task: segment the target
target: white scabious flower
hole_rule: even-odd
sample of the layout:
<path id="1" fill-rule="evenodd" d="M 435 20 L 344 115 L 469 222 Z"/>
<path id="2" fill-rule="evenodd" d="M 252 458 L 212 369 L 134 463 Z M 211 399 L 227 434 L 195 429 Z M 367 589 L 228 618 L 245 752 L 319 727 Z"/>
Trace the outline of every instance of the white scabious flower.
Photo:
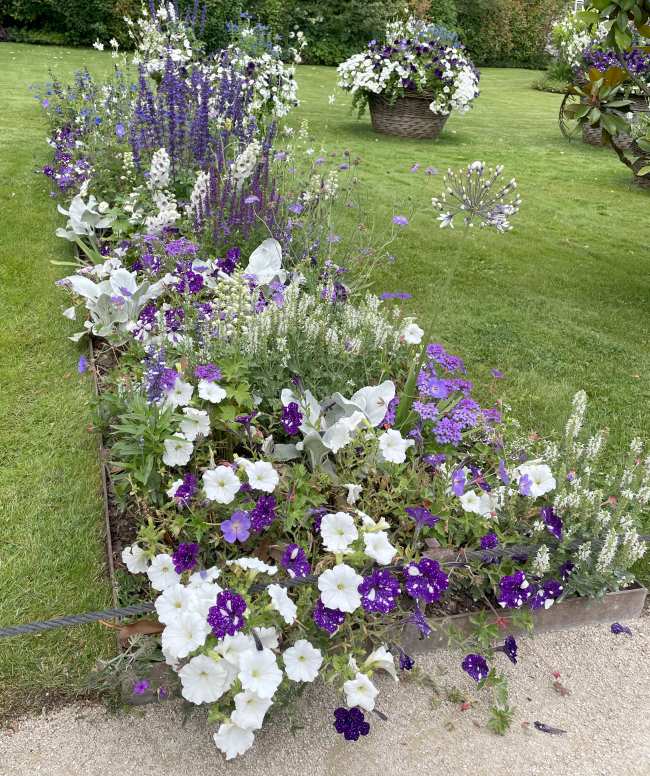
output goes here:
<path id="1" fill-rule="evenodd" d="M 321 651 L 313 646 L 310 642 L 304 639 L 300 639 L 284 652 L 282 656 L 284 662 L 286 675 L 293 681 L 300 682 L 311 682 L 315 680 L 322 664 L 323 659 Z"/>
<path id="2" fill-rule="evenodd" d="M 346 703 L 351 708 L 357 706 L 368 711 L 373 711 L 375 704 L 375 699 L 379 692 L 367 675 L 357 671 L 355 678 L 344 683 L 343 687 L 346 697 Z"/>
<path id="3" fill-rule="evenodd" d="M 345 553 L 349 548 L 350 544 L 358 538 L 358 532 L 352 516 L 344 512 L 338 512 L 324 515 L 321 521 L 320 531 L 326 551 L 333 553 Z"/>

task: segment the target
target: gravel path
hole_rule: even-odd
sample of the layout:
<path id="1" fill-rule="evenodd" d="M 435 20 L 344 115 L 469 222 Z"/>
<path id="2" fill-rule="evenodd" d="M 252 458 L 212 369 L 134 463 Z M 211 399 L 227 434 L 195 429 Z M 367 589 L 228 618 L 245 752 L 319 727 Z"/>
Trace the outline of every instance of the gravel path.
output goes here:
<path id="1" fill-rule="evenodd" d="M 204 713 L 198 709 L 184 721 L 182 706 L 177 701 L 111 715 L 102 706 L 74 704 L 44 716 L 22 720 L 0 731 L 0 776 L 218 776 L 358 776 L 389 776 L 412 773 L 459 774 L 483 776 L 650 776 L 650 617 L 629 623 L 635 636 L 613 635 L 605 625 L 520 640 L 520 662 L 512 667 L 504 656 L 497 657 L 510 678 L 511 701 L 517 710 L 513 729 L 502 739 L 486 730 L 487 693 L 478 693 L 476 705 L 465 712 L 445 698 L 451 688 L 472 693 L 472 682 L 459 672 L 459 654 L 439 652 L 418 660 L 439 687 L 439 693 L 409 680 L 397 686 L 389 678 L 381 681 L 380 708 L 390 717 L 387 723 L 372 715 L 370 736 L 355 743 L 346 743 L 331 727 L 331 709 L 338 703 L 330 688 L 313 685 L 290 717 L 286 710 L 277 714 L 258 735 L 255 746 L 244 757 L 227 764 L 214 747 Z M 565 735 L 547 735 L 532 728 L 535 720 L 567 730 Z M 552 688 L 554 670 L 571 694 L 563 696 Z"/>

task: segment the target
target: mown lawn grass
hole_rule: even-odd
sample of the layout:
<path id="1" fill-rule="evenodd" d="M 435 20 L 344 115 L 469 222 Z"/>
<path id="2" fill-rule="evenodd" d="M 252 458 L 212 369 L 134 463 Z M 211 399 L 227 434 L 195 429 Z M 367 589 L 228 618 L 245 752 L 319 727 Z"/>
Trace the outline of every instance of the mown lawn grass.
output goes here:
<path id="1" fill-rule="evenodd" d="M 556 123 L 560 97 L 529 89 L 536 74 L 519 70 L 486 70 L 483 75 L 483 95 L 467 117 L 452 116 L 439 141 L 412 141 L 373 134 L 367 117 L 358 122 L 350 112 L 348 97 L 339 93 L 333 106 L 327 99 L 335 90 L 335 70 L 304 66 L 298 72 L 302 103 L 291 122 L 308 119 L 316 148 L 346 149 L 363 160 L 358 169 L 370 208 L 363 216 L 367 227 L 385 235 L 394 212 L 411 215 L 395 251 L 395 261 L 377 272 L 375 289 L 412 292 L 408 306 L 452 351 L 463 355 L 477 382 L 487 382 L 492 366 L 507 374 L 501 388 L 525 428 L 545 433 L 562 426 L 573 393 L 583 387 L 591 398 L 590 423 L 610 428 L 614 454 L 621 455 L 631 435 L 650 437 L 648 406 L 650 363 L 648 308 L 648 195 L 630 188 L 628 173 L 610 153 L 563 140 Z M 4 108 L 0 116 L 0 205 L 4 220 L 0 237 L 2 305 L 0 392 L 0 624 L 13 623 L 101 606 L 110 602 L 104 567 L 99 478 L 94 442 L 87 432 L 91 383 L 75 373 L 79 350 L 66 339 L 72 328 L 59 314 L 66 299 L 52 284 L 60 273 L 48 260 L 66 258 L 68 247 L 52 237 L 59 220 L 44 179 L 33 172 L 46 161 L 45 124 L 27 88 L 31 82 L 46 80 L 49 66 L 63 78 L 86 63 L 94 73 L 111 68 L 110 56 L 93 51 L 5 44 L 0 46 L 0 84 Z M 507 174 L 517 177 L 524 203 L 513 232 L 504 236 L 484 232 L 467 234 L 439 230 L 429 199 L 441 190 L 441 176 L 425 176 L 424 169 L 462 166 L 476 159 L 505 164 Z M 49 690 L 77 691 L 96 656 L 110 652 L 113 640 L 96 626 L 0 643 L 0 691 L 6 699 Z M 647 563 L 640 572 L 650 580 Z"/>
<path id="2" fill-rule="evenodd" d="M 69 247 L 53 236 L 60 221 L 45 178 L 34 171 L 47 160 L 46 127 L 40 110 L 28 90 L 29 83 L 46 80 L 48 65 L 67 76 L 89 58 L 88 52 L 2 44 L 0 48 L 0 211 L 2 218 L 0 237 L 0 495 L 0 624 L 8 625 L 104 607 L 111 602 L 104 561 L 103 517 L 96 440 L 87 432 L 92 385 L 89 376 L 76 372 L 80 349 L 67 339 L 73 325 L 60 315 L 67 298 L 54 284 L 64 269 L 50 265 L 50 260 L 70 259 Z M 0 711 L 14 713 L 55 696 L 83 691 L 88 672 L 99 655 L 111 653 L 115 640 L 99 625 L 58 631 L 49 634 L 0 640 Z"/>

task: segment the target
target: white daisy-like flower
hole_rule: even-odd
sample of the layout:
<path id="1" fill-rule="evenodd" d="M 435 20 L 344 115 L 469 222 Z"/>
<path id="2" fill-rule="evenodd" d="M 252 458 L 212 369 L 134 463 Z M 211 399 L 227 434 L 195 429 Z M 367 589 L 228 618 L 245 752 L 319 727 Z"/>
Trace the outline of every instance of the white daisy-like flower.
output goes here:
<path id="1" fill-rule="evenodd" d="M 358 538 L 358 532 L 352 516 L 344 512 L 337 512 L 324 515 L 321 521 L 320 530 L 324 546 L 328 552 L 337 553 L 343 553 L 347 551 L 351 543 Z"/>
<path id="2" fill-rule="evenodd" d="M 173 388 L 167 392 L 165 403 L 168 406 L 175 408 L 181 406 L 185 406 L 190 403 L 193 393 L 194 387 L 179 377 L 176 380 Z"/>
<path id="3" fill-rule="evenodd" d="M 390 674 L 397 683 L 398 677 L 393 656 L 384 644 L 370 653 L 364 662 L 363 667 L 372 670 L 383 670 Z"/>
<path id="4" fill-rule="evenodd" d="M 199 436 L 207 437 L 210 433 L 210 423 L 207 411 L 197 409 L 190 407 L 184 407 L 183 412 L 186 418 L 181 421 L 180 427 L 183 434 L 188 441 L 193 441 Z"/>
<path id="5" fill-rule="evenodd" d="M 166 656 L 178 659 L 185 657 L 204 644 L 210 628 L 205 618 L 195 611 L 189 611 L 180 615 L 170 624 L 164 628 L 161 639 L 163 650 Z"/>
<path id="6" fill-rule="evenodd" d="M 202 478 L 203 482 L 203 488 L 207 499 L 213 501 L 224 504 L 231 503 L 235 497 L 241 486 L 241 482 L 231 468 L 223 465 L 221 465 L 213 469 L 205 471 Z"/>
<path id="7" fill-rule="evenodd" d="M 162 460 L 168 466 L 184 466 L 190 461 L 193 450 L 193 443 L 181 437 L 174 437 L 164 440 L 164 447 L 165 449 Z"/>
<path id="8" fill-rule="evenodd" d="M 230 718 L 233 723 L 246 730 L 257 730 L 261 728 L 266 714 L 273 702 L 271 698 L 263 698 L 255 693 L 248 691 L 238 693 L 234 698 L 235 709 L 232 713 Z"/>
<path id="9" fill-rule="evenodd" d="M 173 561 L 171 556 L 167 554 L 159 554 L 153 560 L 147 570 L 147 574 L 152 586 L 155 590 L 162 591 L 180 582 L 181 577 L 175 570 Z"/>
<path id="10" fill-rule="evenodd" d="M 248 690 L 255 693 L 263 698 L 272 698 L 282 680 L 282 672 L 278 667 L 275 655 L 268 649 L 258 650 L 254 649 L 240 655 L 238 677 L 244 690 Z"/>
<path id="11" fill-rule="evenodd" d="M 198 384 L 198 394 L 200 398 L 215 404 L 219 403 L 225 399 L 228 393 L 219 385 L 215 381 L 200 380 Z"/>
<path id="12" fill-rule="evenodd" d="M 551 469 L 547 464 L 535 463 L 518 466 L 515 472 L 519 482 L 523 476 L 527 477 L 530 483 L 530 497 L 536 498 L 556 489 L 556 481 Z"/>
<path id="13" fill-rule="evenodd" d="M 389 542 L 388 534 L 384 531 L 378 531 L 376 532 L 364 532 L 363 537 L 365 548 L 365 554 L 381 565 L 386 565 L 390 563 L 396 554 L 396 548 Z"/>
<path id="14" fill-rule="evenodd" d="M 313 646 L 310 642 L 304 639 L 300 639 L 289 648 L 282 655 L 287 676 L 293 681 L 311 682 L 315 680 L 322 664 L 323 660 L 321 651 Z"/>
<path id="15" fill-rule="evenodd" d="M 368 711 L 374 710 L 375 699 L 378 694 L 378 690 L 367 676 L 361 672 L 357 672 L 355 678 L 344 683 L 343 687 L 346 697 L 346 703 L 350 707 L 358 706 Z"/>
<path id="16" fill-rule="evenodd" d="M 146 573 L 149 567 L 149 563 L 144 550 L 136 543 L 135 543 L 123 549 L 121 556 L 122 560 L 131 574 L 139 574 Z"/>
<path id="17" fill-rule="evenodd" d="M 273 492 L 279 482 L 279 475 L 270 462 L 262 461 L 251 462 L 244 458 L 236 456 L 235 461 L 245 469 L 251 488 L 269 493 Z"/>
<path id="18" fill-rule="evenodd" d="M 174 621 L 183 613 L 191 610 L 196 600 L 191 588 L 188 588 L 181 584 L 175 584 L 166 588 L 160 596 L 155 600 L 155 608 L 160 622 L 164 624 L 170 624 Z"/>
<path id="19" fill-rule="evenodd" d="M 350 613 L 356 610 L 360 606 L 361 597 L 358 591 L 359 585 L 363 582 L 363 578 L 352 568 L 345 564 L 339 564 L 333 568 L 325 571 L 318 577 L 318 587 L 321 593 L 321 600 L 326 607 Z"/>
<path id="20" fill-rule="evenodd" d="M 291 625 L 295 621 L 297 612 L 297 606 L 289 597 L 286 588 L 280 585 L 272 584 L 267 587 L 267 591 L 271 599 L 271 604 L 272 608 L 279 612 L 286 624 Z"/>
<path id="21" fill-rule="evenodd" d="M 202 654 L 194 657 L 178 672 L 182 685 L 182 694 L 184 698 L 194 704 L 211 703 L 216 701 L 230 688 L 232 681 L 230 673 L 224 665 L 224 660 L 217 661 L 210 657 Z"/>
<path id="22" fill-rule="evenodd" d="M 404 463 L 406 459 L 406 451 L 416 443 L 411 439 L 404 439 L 399 431 L 394 429 L 389 429 L 379 437 L 379 450 L 382 458 L 386 461 L 398 464 Z"/>
<path id="23" fill-rule="evenodd" d="M 265 573 L 271 576 L 277 573 L 277 567 L 265 563 L 258 558 L 254 557 L 244 557 L 226 561 L 227 566 L 237 566 L 243 569 L 260 573 Z"/>
<path id="24" fill-rule="evenodd" d="M 363 489 L 360 485 L 352 483 L 346 483 L 343 487 L 347 488 L 348 492 L 347 497 L 347 501 L 348 505 L 353 506 L 359 498 Z"/>
<path id="25" fill-rule="evenodd" d="M 423 329 L 418 326 L 414 321 L 410 320 L 406 324 L 401 333 L 403 340 L 408 344 L 420 344 L 424 333 Z"/>
<path id="26" fill-rule="evenodd" d="M 226 756 L 226 760 L 232 759 L 239 755 L 243 754 L 254 744 L 254 733 L 239 726 L 231 722 L 225 722 L 220 725 L 217 733 L 215 733 L 213 737 L 216 747 Z"/>

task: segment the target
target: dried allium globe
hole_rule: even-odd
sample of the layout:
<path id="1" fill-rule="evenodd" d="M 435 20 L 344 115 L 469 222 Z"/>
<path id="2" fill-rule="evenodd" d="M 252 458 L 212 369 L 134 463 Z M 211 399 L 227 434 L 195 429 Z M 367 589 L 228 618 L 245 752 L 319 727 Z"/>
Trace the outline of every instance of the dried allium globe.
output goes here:
<path id="1" fill-rule="evenodd" d="M 500 181 L 503 171 L 503 165 L 498 165 L 494 168 L 487 168 L 484 162 L 474 161 L 465 168 L 455 172 L 449 169 L 444 177 L 445 189 L 441 196 L 432 198 L 432 206 L 440 212 L 438 218 L 441 228 L 454 227 L 454 218 L 461 216 L 464 227 L 491 227 L 502 233 L 512 229 L 509 219 L 519 211 L 521 199 L 516 191 L 517 184 L 514 178 L 504 185 Z"/>

